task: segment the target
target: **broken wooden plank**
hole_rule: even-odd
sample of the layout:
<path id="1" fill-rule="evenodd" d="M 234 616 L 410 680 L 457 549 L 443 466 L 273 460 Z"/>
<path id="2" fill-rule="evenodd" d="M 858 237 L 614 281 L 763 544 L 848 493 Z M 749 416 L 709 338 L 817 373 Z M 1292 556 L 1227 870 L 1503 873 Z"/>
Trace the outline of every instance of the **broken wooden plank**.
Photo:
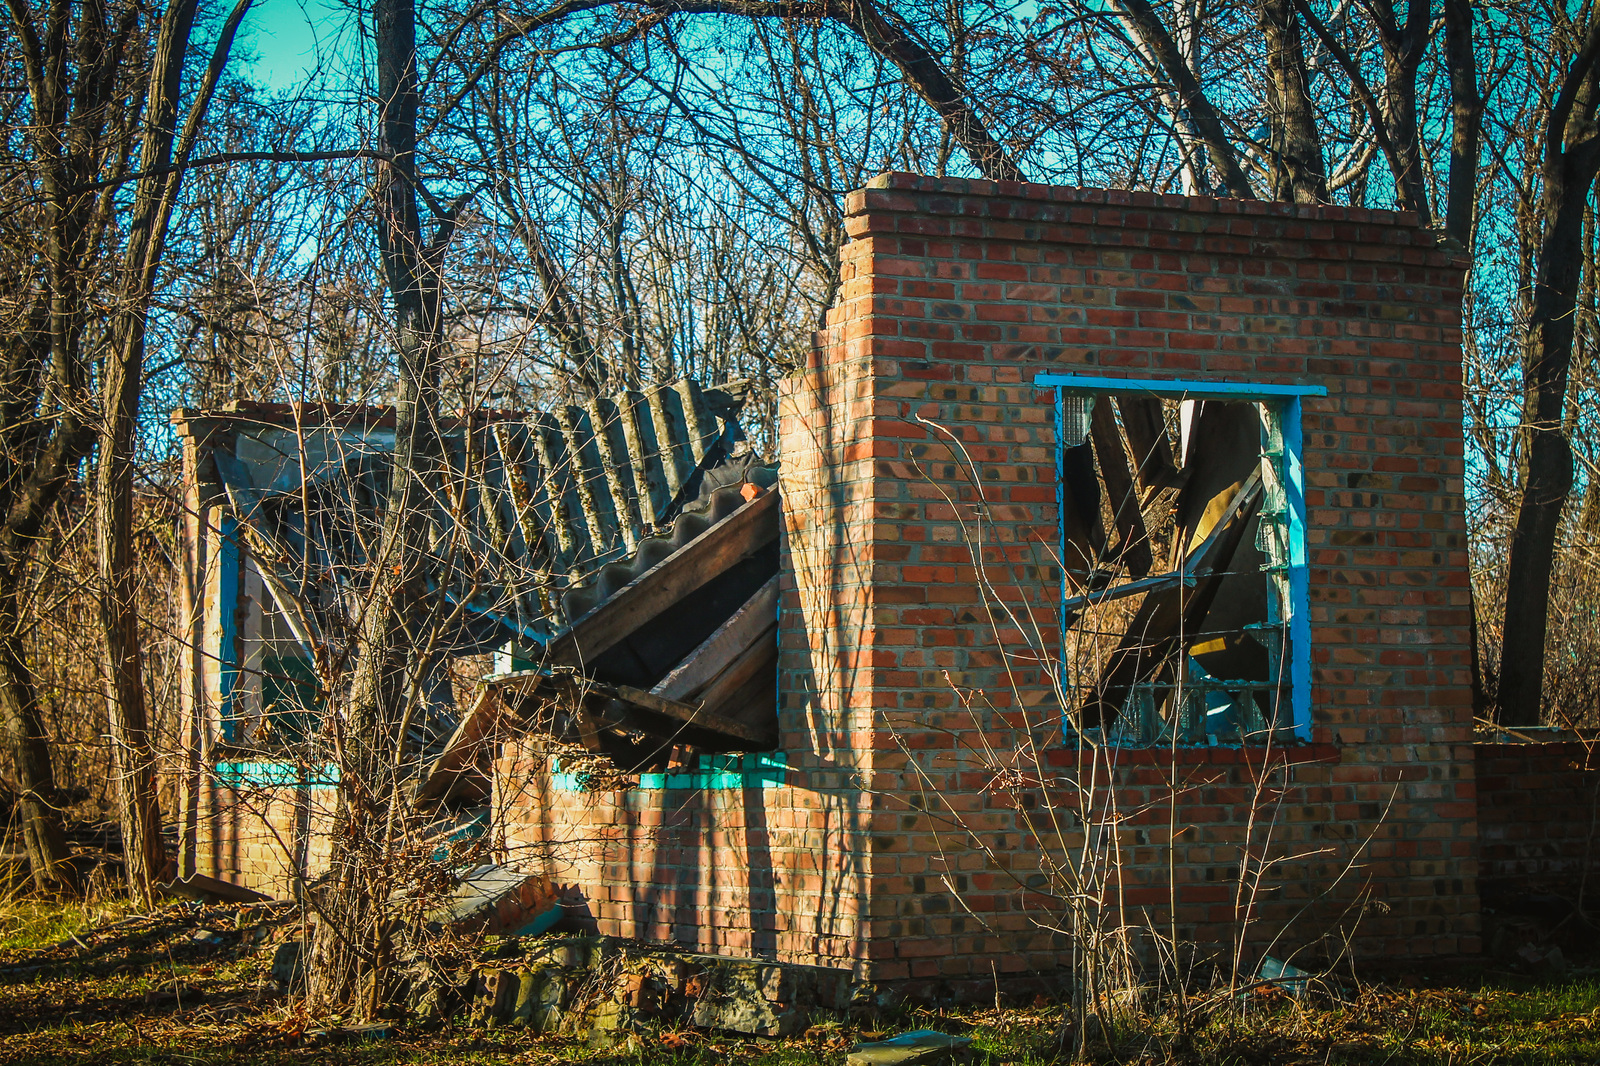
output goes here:
<path id="1" fill-rule="evenodd" d="M 1106 537 L 1101 518 L 1099 481 L 1096 475 L 1092 445 L 1087 442 L 1061 450 L 1060 485 L 1062 500 L 1061 521 L 1065 555 L 1063 561 L 1069 579 L 1079 588 L 1089 585 L 1104 547 Z"/>
<path id="2" fill-rule="evenodd" d="M 707 709 L 702 705 L 661 698 L 643 690 L 624 685 L 611 686 L 617 698 L 651 712 L 665 716 L 692 726 L 756 744 L 766 745 L 772 740 L 771 732 L 763 732 L 744 723 Z"/>
<path id="3" fill-rule="evenodd" d="M 603 742 L 601 735 L 608 725 L 580 701 L 573 710 L 570 716 L 579 744 L 591 754 L 608 754 L 606 746 Z"/>
<path id="4" fill-rule="evenodd" d="M 750 683 L 764 672 L 768 675 L 770 684 L 776 685 L 777 642 L 776 637 L 776 624 L 772 623 L 738 658 L 712 680 L 700 693 L 701 705 L 712 712 L 731 718 L 730 711 L 738 709 L 736 697 L 743 693 Z"/>
<path id="5" fill-rule="evenodd" d="M 419 806 L 442 802 L 478 769 L 477 765 L 484 741 L 489 737 L 499 719 L 502 709 L 498 695 L 494 689 L 486 685 L 479 688 L 477 700 L 452 733 L 443 751 L 427 768 L 416 791 L 415 799 Z"/>
<path id="6" fill-rule="evenodd" d="M 777 490 L 770 490 L 743 505 L 576 620 L 567 631 L 547 644 L 546 660 L 549 665 L 581 667 L 616 646 L 684 598 L 778 538 L 779 503 Z"/>
<path id="7" fill-rule="evenodd" d="M 1140 497 L 1135 488 L 1122 438 L 1110 403 L 1103 400 L 1094 404 L 1091 419 L 1091 436 L 1101 476 L 1105 484 L 1119 541 L 1110 556 L 1111 563 L 1124 563 L 1130 573 L 1141 578 L 1149 574 L 1153 560 L 1148 534 L 1140 508 Z"/>
<path id="8" fill-rule="evenodd" d="M 218 451 L 213 457 L 227 498 L 238 520 L 238 527 L 252 547 L 257 572 L 279 608 L 292 633 L 305 650 L 308 658 L 316 662 L 316 649 L 325 642 L 314 617 L 289 590 L 294 579 L 284 569 L 282 560 L 292 558 L 291 554 L 257 518 L 265 498 L 251 483 L 244 465 L 232 456 Z"/>
<path id="9" fill-rule="evenodd" d="M 1115 398 L 1124 431 L 1133 454 L 1139 482 L 1148 494 L 1170 483 L 1177 470 L 1168 436 L 1160 398 L 1146 395 L 1120 394 Z"/>
<path id="10" fill-rule="evenodd" d="M 759 747 L 770 746 L 776 730 L 760 730 L 740 721 L 708 710 L 697 703 L 663 699 L 633 686 L 605 684 L 583 680 L 582 695 L 588 703 L 603 699 L 609 705 L 580 711 L 579 732 L 591 727 L 597 731 L 594 740 L 597 750 L 601 747 L 599 731 L 614 729 L 643 733 L 655 739 L 672 743 L 696 743 L 695 735 L 684 735 L 684 730 L 692 730 L 700 737 L 714 736 Z"/>
<path id="11" fill-rule="evenodd" d="M 1079 718 L 1083 728 L 1098 728 L 1114 722 L 1133 687 L 1147 681 L 1168 665 L 1182 635 L 1193 634 L 1209 609 L 1229 564 L 1261 504 L 1262 484 L 1259 469 L 1233 495 L 1222 515 L 1203 541 L 1186 556 L 1183 571 L 1198 574 L 1203 570 L 1210 576 L 1198 577 L 1192 590 L 1181 582 L 1147 594 L 1081 709 Z"/>
<path id="12" fill-rule="evenodd" d="M 586 708 L 585 703 L 596 699 L 617 700 L 634 708 L 707 732 L 762 746 L 770 745 L 774 730 L 762 730 L 702 707 L 699 703 L 671 699 L 631 686 L 596 681 L 575 673 L 551 673 L 541 670 L 528 670 L 487 679 L 487 683 L 499 687 L 518 701 L 536 698 L 549 698 L 561 690 L 579 708 L 574 717 L 580 741 L 587 747 L 600 744 L 594 733 L 609 726 L 603 716 Z M 628 726 L 663 737 L 663 730 L 630 722 Z"/>
<path id="13" fill-rule="evenodd" d="M 774 576 L 676 668 L 651 689 L 654 694 L 672 699 L 684 699 L 695 695 L 731 664 L 775 623 L 778 594 L 778 577 Z"/>
<path id="14" fill-rule="evenodd" d="M 1253 495 L 1262 486 L 1259 470 L 1235 492 L 1223 514 L 1204 541 L 1191 550 L 1179 569 L 1166 573 L 1094 591 L 1063 601 L 1063 609 L 1070 617 L 1088 606 L 1123 598 L 1143 592 L 1156 591 L 1172 587 L 1180 583 L 1192 588 L 1198 578 L 1210 577 L 1210 570 L 1200 567 L 1199 561 L 1206 557 L 1214 543 L 1228 526 L 1241 508 L 1253 503 Z"/>
<path id="15" fill-rule="evenodd" d="M 1068 626 L 1088 607 L 1125 598 L 1142 593 L 1168 588 L 1180 583 L 1192 586 L 1196 578 L 1207 575 L 1190 573 L 1182 571 L 1174 571 L 1127 582 L 1067 599 L 1063 603 L 1063 611 L 1068 617 Z"/>

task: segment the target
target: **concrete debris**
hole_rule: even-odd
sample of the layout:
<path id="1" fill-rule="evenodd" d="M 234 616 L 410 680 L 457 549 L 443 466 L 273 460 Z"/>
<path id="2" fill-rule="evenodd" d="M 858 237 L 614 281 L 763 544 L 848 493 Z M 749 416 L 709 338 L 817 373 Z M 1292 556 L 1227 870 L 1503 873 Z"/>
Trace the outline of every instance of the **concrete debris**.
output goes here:
<path id="1" fill-rule="evenodd" d="M 282 990 L 293 990 L 304 983 L 304 970 L 303 947 L 299 940 L 289 940 L 276 945 L 273 950 L 270 975 Z"/>
<path id="2" fill-rule="evenodd" d="M 1564 974 L 1569 967 L 1560 946 L 1545 947 L 1533 944 L 1525 944 L 1516 953 L 1516 960 L 1521 967 L 1531 973 L 1542 976 L 1555 977 Z"/>
<path id="3" fill-rule="evenodd" d="M 156 889 L 158 896 L 169 899 L 186 899 L 208 904 L 229 902 L 236 903 L 256 903 L 271 902 L 271 897 L 243 886 L 201 874 L 193 874 L 186 878 L 157 884 Z"/>
<path id="4" fill-rule="evenodd" d="M 561 919 L 560 890 L 545 877 L 524 873 L 501 865 L 483 864 L 468 870 L 448 900 L 427 914 L 424 926 L 435 932 L 448 928 L 460 934 L 482 933 L 488 935 L 510 934 L 529 935 L 551 929 Z"/>
<path id="5" fill-rule="evenodd" d="M 930 1066 L 958 1061 L 972 1044 L 972 1038 L 953 1036 L 930 1030 L 918 1030 L 880 1041 L 860 1043 L 853 1047 L 847 1057 L 847 1066 Z"/>
<path id="6" fill-rule="evenodd" d="M 802 999 L 798 968 L 746 960 L 726 961 L 708 974 L 695 1003 L 693 1021 L 695 1025 L 774 1037 L 789 1036 L 806 1020 L 806 1012 L 795 1004 Z M 830 998 L 837 1000 L 846 993 L 846 989 L 830 988 Z"/>
<path id="7" fill-rule="evenodd" d="M 605 937 L 546 937 L 533 940 L 510 938 L 493 945 L 474 971 L 465 977 L 425 963 L 411 973 L 406 997 L 409 1009 L 422 1020 L 436 1020 L 464 1012 L 473 1025 L 489 1028 L 505 1026 L 586 1036 L 594 1047 L 612 1047 L 638 1028 L 663 1024 L 683 1024 L 775 1038 L 803 1031 L 812 1010 L 841 1010 L 849 1005 L 850 977 L 847 971 L 688 954 Z"/>
<path id="8" fill-rule="evenodd" d="M 388 1040 L 393 1036 L 394 1028 L 390 1023 L 379 1022 L 367 1024 L 343 1026 L 325 1029 L 308 1030 L 305 1035 L 305 1042 L 312 1045 L 333 1044 L 356 1044 Z"/>

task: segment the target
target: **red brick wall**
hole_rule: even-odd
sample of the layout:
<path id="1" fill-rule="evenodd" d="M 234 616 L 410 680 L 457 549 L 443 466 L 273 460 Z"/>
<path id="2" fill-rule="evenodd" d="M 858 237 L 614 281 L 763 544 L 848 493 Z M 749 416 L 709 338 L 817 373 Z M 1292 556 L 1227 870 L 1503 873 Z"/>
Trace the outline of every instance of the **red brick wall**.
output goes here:
<path id="1" fill-rule="evenodd" d="M 552 787 L 549 758 L 536 738 L 507 742 L 496 765 L 496 829 L 509 862 L 569 889 L 569 917 L 598 933 L 680 944 L 703 952 L 851 968 L 860 952 L 857 936 L 860 900 L 862 793 L 828 784 L 838 776 L 804 755 L 793 733 L 790 759 L 804 767 L 789 774 L 799 784 L 765 788 L 577 791 Z"/>
<path id="2" fill-rule="evenodd" d="M 496 771 L 508 855 L 561 883 L 579 886 L 599 932 L 674 941 L 706 951 L 869 970 L 864 933 L 868 855 L 883 816 L 869 786 L 874 749 L 883 743 L 870 689 L 880 664 L 859 635 L 871 628 L 877 604 L 873 565 L 857 532 L 874 525 L 875 448 L 864 416 L 870 414 L 871 367 L 844 363 L 789 380 L 780 392 L 780 489 L 783 495 L 784 530 L 781 548 L 780 747 L 790 765 L 784 787 L 722 791 L 675 790 L 584 793 L 554 790 L 537 738 L 507 745 Z"/>
<path id="3" fill-rule="evenodd" d="M 504 838 L 511 856 L 583 891 L 598 929 L 720 951 L 853 966 L 863 978 L 964 981 L 1061 964 L 1067 944 L 1039 921 L 1060 916 L 1048 860 L 1116 853 L 1124 875 L 1108 882 L 1133 919 L 1164 924 L 1175 871 L 1181 937 L 1243 946 L 1247 963 L 1280 933 L 1276 955 L 1337 932 L 1370 953 L 1419 954 L 1477 951 L 1478 925 L 1460 396 L 1459 300 L 1463 266 L 1401 214 L 887 175 L 849 199 L 842 293 L 808 365 L 780 389 L 780 439 L 785 518 L 780 676 L 782 747 L 792 768 L 783 788 L 724 791 L 555 792 L 535 741 L 508 745 L 496 769 Z M 1306 400 L 1303 421 L 1314 654 L 1314 743 L 1265 760 L 1252 751 L 1125 752 L 1090 775 L 1058 743 L 1060 710 L 1051 683 L 1058 592 L 1052 396 L 1031 387 L 1036 372 L 1085 368 L 1108 375 L 1324 384 L 1328 398 Z"/>
<path id="4" fill-rule="evenodd" d="M 1600 874 L 1600 824 L 1597 820 L 1597 792 L 1600 788 L 1600 751 L 1592 744 L 1572 742 L 1540 744 L 1480 744 L 1475 748 L 1478 801 L 1480 881 L 1485 898 L 1501 898 L 1532 892 L 1570 893 L 1586 875 Z"/>
<path id="5" fill-rule="evenodd" d="M 1271 833 L 1247 843 L 1237 812 L 1251 772 L 1214 754 L 1180 770 L 1177 869 L 1183 927 L 1202 939 L 1228 939 L 1235 930 L 1228 877 L 1246 851 L 1269 864 L 1254 951 L 1298 915 L 1283 949 L 1330 931 L 1337 915 L 1363 913 L 1356 936 L 1365 950 L 1398 953 L 1476 951 L 1478 930 L 1460 397 L 1459 301 L 1463 267 L 1405 214 L 887 175 L 849 199 L 842 294 L 805 374 L 786 384 L 790 397 L 830 393 L 828 422 L 806 424 L 820 451 L 850 455 L 848 499 L 870 499 L 870 516 L 839 511 L 849 549 L 841 565 L 797 566 L 785 639 L 797 639 L 800 604 L 821 589 L 868 599 L 869 624 L 842 632 L 834 659 L 853 664 L 850 706 L 872 708 L 872 781 L 876 792 L 865 937 L 875 977 L 986 976 L 992 956 L 1014 969 L 1061 959 L 1062 944 L 1032 921 L 1050 902 L 1021 888 L 1040 887 L 1036 827 L 1016 812 L 1037 775 L 1027 742 L 1043 743 L 1058 712 L 1049 673 L 1056 600 L 1052 396 L 1030 387 L 1036 372 L 1085 368 L 1101 375 L 1324 384 L 1329 397 L 1306 399 L 1303 422 L 1311 571 L 1316 759 L 1270 782 Z M 1123 764 L 1112 775 L 1125 819 L 1114 837 L 1147 905 L 1138 917 L 1164 923 L 1171 771 Z M 786 421 L 783 462 L 807 461 L 793 423 Z M 1016 751 L 1020 779 L 995 774 L 996 763 Z M 971 547 L 980 536 L 985 594 Z M 1218 781 L 1185 791 L 1195 772 Z M 1365 893 L 1383 905 L 1350 910 Z M 1071 826 L 1051 838 L 1074 846 Z"/>
<path id="6" fill-rule="evenodd" d="M 331 844 L 327 832 L 336 796 L 332 789 L 320 788 L 303 791 L 291 786 L 265 785 L 233 788 L 209 785 L 205 790 L 196 832 L 197 872 L 237 883 L 280 899 L 296 898 L 295 881 L 301 877 L 314 877 L 326 868 Z"/>

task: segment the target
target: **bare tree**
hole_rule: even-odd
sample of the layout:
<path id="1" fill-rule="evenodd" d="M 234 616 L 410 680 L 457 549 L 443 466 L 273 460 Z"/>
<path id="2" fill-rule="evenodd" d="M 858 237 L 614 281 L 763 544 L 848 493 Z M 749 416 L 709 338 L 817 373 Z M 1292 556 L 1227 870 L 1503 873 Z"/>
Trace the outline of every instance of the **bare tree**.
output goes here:
<path id="1" fill-rule="evenodd" d="M 15 45 L 9 65 L 27 91 L 12 98 L 10 118 L 18 151 L 7 160 L 7 187 L 16 196 L 10 225 L 5 370 L 0 398 L 5 414 L 0 423 L 0 648 L 0 702 L 22 798 L 24 834 L 34 881 L 41 890 L 73 886 L 37 689 L 22 650 L 21 584 L 30 555 L 54 506 L 68 488 L 94 439 L 90 346 L 97 342 L 97 294 L 88 264 L 107 261 L 117 237 L 115 185 L 134 161 L 135 132 L 148 65 L 146 26 L 138 5 L 84 5 L 77 20 L 67 0 L 51 0 L 37 8 L 17 0 L 7 4 Z"/>
<path id="2" fill-rule="evenodd" d="M 1600 166 L 1600 125 L 1595 114 L 1600 107 L 1600 22 L 1592 22 L 1565 68 L 1559 91 L 1546 121 L 1542 158 L 1540 210 L 1543 226 L 1525 343 L 1522 391 L 1522 428 L 1526 465 L 1507 569 L 1501 665 L 1497 701 L 1501 720 L 1510 724 L 1540 724 L 1551 579 L 1559 523 L 1574 481 L 1574 461 L 1565 412 L 1575 336 L 1574 311 L 1585 264 L 1585 213 Z"/>
<path id="3" fill-rule="evenodd" d="M 359 623 L 346 713 L 337 722 L 341 780 L 334 834 L 339 842 L 334 881 L 321 912 L 316 955 L 314 999 L 326 1008 L 352 1002 L 366 1016 L 376 1015 L 392 941 L 393 917 L 388 908 L 388 866 L 405 811 L 399 800 L 410 713 L 416 705 L 421 651 L 408 637 L 407 625 L 429 597 L 427 544 L 433 509 L 427 480 L 437 474 L 442 340 L 440 258 L 454 229 L 457 207 L 438 216 L 431 240 L 425 240 L 418 202 L 420 187 L 417 159 L 418 82 L 415 7 L 411 0 L 376 0 L 373 19 L 378 107 L 379 178 L 376 195 L 376 236 L 393 305 L 393 335 L 399 370 L 394 402 L 395 442 L 383 505 L 381 534 L 369 567 L 370 588 Z"/>
<path id="4" fill-rule="evenodd" d="M 123 257 L 119 315 L 113 320 L 102 368 L 102 409 L 98 443 L 96 513 L 101 585 L 101 619 L 104 632 L 107 702 L 118 783 L 125 872 L 132 897 L 148 906 L 153 900 L 153 884 L 165 865 L 148 710 L 146 705 L 133 543 L 134 444 L 142 390 L 147 324 L 171 218 L 183 179 L 238 28 L 252 0 L 238 0 L 225 22 L 179 133 L 178 122 L 185 58 L 197 7 L 197 0 L 179 0 L 161 17 L 138 157 L 141 168 Z"/>

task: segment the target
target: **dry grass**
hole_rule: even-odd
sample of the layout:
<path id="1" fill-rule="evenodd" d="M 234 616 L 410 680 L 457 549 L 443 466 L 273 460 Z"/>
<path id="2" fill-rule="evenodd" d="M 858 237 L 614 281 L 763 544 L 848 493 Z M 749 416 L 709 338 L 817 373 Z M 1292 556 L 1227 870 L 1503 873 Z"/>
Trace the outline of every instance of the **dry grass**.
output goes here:
<path id="1" fill-rule="evenodd" d="M 1019 1009 L 968 1011 L 906 1010 L 894 1016 L 868 1021 L 825 1020 L 798 1038 L 772 1042 L 682 1028 L 640 1033 L 612 1049 L 592 1049 L 574 1039 L 507 1030 L 475 1031 L 462 1027 L 398 1027 L 382 1039 L 351 1043 L 323 1037 L 291 1001 L 277 993 L 268 973 L 272 938 L 283 931 L 272 915 L 234 907 L 173 904 L 145 917 L 120 908 L 15 903 L 0 913 L 0 1063 L 363 1063 L 582 1062 L 610 1066 L 837 1066 L 866 1025 L 883 1034 L 921 1027 L 974 1036 L 979 1065 L 1037 1066 L 1061 1061 L 1060 1009 L 1044 1001 Z M 1559 1064 L 1600 1061 L 1600 974 L 1590 968 L 1546 983 L 1491 970 L 1294 998 L 1272 988 L 1239 1001 L 1221 999 L 1183 1035 L 1157 1004 L 1122 1019 L 1088 1049 L 1095 1062 L 1239 1064 L 1243 1066 L 1378 1063 L 1455 1066 L 1472 1063 Z"/>

